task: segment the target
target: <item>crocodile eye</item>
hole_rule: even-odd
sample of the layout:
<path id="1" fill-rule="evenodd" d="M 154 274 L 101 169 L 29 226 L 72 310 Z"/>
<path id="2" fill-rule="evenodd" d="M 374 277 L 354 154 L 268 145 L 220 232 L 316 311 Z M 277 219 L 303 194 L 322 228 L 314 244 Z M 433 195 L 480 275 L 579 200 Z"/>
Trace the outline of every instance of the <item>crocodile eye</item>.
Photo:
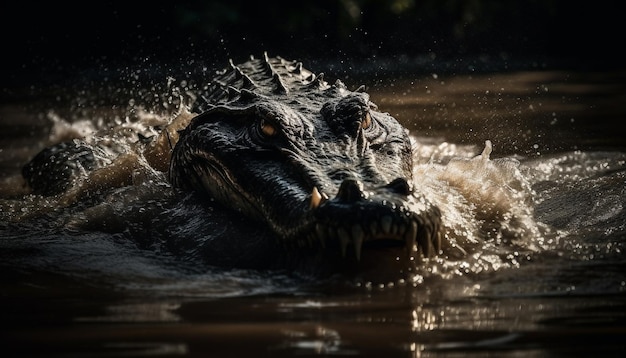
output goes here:
<path id="1" fill-rule="evenodd" d="M 370 127 L 372 122 L 372 120 L 371 116 L 369 112 L 367 112 L 364 117 L 361 123 L 361 128 L 366 129 Z"/>
<path id="2" fill-rule="evenodd" d="M 271 124 L 265 120 L 263 118 L 260 123 L 260 129 L 263 134 L 269 137 L 274 136 L 277 132 L 276 128 Z"/>

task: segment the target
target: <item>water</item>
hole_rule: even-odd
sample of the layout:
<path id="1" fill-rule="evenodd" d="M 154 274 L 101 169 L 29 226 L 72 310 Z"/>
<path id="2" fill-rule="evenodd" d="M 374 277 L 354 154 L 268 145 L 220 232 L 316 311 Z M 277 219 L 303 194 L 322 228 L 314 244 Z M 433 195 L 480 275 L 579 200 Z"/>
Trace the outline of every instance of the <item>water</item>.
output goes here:
<path id="1" fill-rule="evenodd" d="M 129 138 L 172 119 L 195 87 L 191 81 L 169 78 L 145 85 L 138 71 L 115 86 L 87 86 L 6 101 L 0 105 L 3 135 L 0 156 L 3 170 L 0 252 L 3 356 L 291 356 L 343 355 L 403 357 L 472 356 L 481 357 L 622 356 L 626 348 L 626 267 L 624 257 L 626 230 L 626 150 L 623 131 L 611 124 L 625 116 L 623 74 L 538 71 L 464 75 L 417 75 L 413 78 L 379 80 L 368 88 L 374 102 L 407 125 L 415 142 L 415 184 L 442 208 L 447 237 L 457 247 L 442 258 L 428 260 L 408 279 L 383 284 L 338 277 L 316 279 L 287 272 L 215 268 L 175 256 L 158 246 L 142 247 L 140 238 L 153 236 L 147 223 L 176 208 L 163 175 L 142 165 L 133 176 L 131 185 L 107 191 L 106 199 L 73 209 L 64 209 L 82 197 L 41 198 L 20 195 L 18 168 L 45 145 L 72 136 L 111 141 L 129 150 Z M 140 225 L 123 233 L 127 220 Z M 197 208 L 183 205 L 185 212 L 195 215 Z"/>

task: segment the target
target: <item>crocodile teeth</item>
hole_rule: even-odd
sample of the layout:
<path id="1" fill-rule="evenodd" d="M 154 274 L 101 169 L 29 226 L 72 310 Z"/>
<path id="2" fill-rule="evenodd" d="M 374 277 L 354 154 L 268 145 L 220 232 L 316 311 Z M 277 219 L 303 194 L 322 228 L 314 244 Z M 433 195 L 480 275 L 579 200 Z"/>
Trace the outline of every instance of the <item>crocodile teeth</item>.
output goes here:
<path id="1" fill-rule="evenodd" d="M 383 232 L 387 234 L 390 232 L 392 223 L 392 218 L 389 216 L 385 216 L 381 218 L 381 221 L 380 221 Z"/>
<path id="2" fill-rule="evenodd" d="M 379 230 L 379 226 L 377 222 L 376 221 L 372 221 L 369 226 L 371 234 L 374 236 L 376 236 L 377 235 Z"/>
<path id="3" fill-rule="evenodd" d="M 420 218 L 413 218 L 406 221 L 398 222 L 392 216 L 386 215 L 377 220 L 373 220 L 364 226 L 357 223 L 350 226 L 330 225 L 322 223 L 316 223 L 313 232 L 306 243 L 310 248 L 315 248 L 316 244 L 323 249 L 326 248 L 328 240 L 336 239 L 342 259 L 353 253 L 357 261 L 361 260 L 363 248 L 365 242 L 388 239 L 399 243 L 404 242 L 404 250 L 410 259 L 419 251 L 423 257 L 428 258 L 438 254 L 441 239 L 437 226 L 431 224 Z M 321 202 L 324 203 L 324 195 L 314 188 L 313 194 L 315 198 L 319 194 Z M 353 247 L 348 249 L 349 245 Z"/>
<path id="4" fill-rule="evenodd" d="M 314 209 L 318 207 L 327 200 L 329 199 L 327 195 L 324 193 L 320 193 L 317 187 L 314 187 L 312 191 L 309 206 L 310 209 Z"/>
<path id="5" fill-rule="evenodd" d="M 432 236 L 434 233 L 431 227 L 425 223 L 422 223 L 418 232 L 417 239 L 418 246 L 421 247 L 422 255 L 426 258 L 433 256 L 434 252 L 433 248 L 433 244 L 431 241 Z"/>
<path id="6" fill-rule="evenodd" d="M 364 240 L 364 233 L 362 228 L 358 225 L 354 225 L 352 228 L 352 238 L 355 254 L 357 261 L 360 261 L 362 245 Z"/>
<path id="7" fill-rule="evenodd" d="M 406 242 L 410 243 L 414 243 L 415 242 L 418 230 L 418 226 L 417 222 L 413 221 L 412 221 L 408 229 L 405 234 L 405 238 Z"/>
<path id="8" fill-rule="evenodd" d="M 350 241 L 350 237 L 347 231 L 343 228 L 339 228 L 337 231 L 337 234 L 340 241 L 340 245 L 342 257 L 344 257 L 345 259 L 347 247 Z"/>
<path id="9" fill-rule="evenodd" d="M 408 256 L 409 259 L 415 246 L 416 241 L 418 232 L 418 223 L 414 221 L 412 221 L 406 231 L 405 235 L 405 239 L 408 244 L 407 243 L 408 248 L 407 252 Z"/>
<path id="10" fill-rule="evenodd" d="M 311 194 L 311 198 L 309 207 L 312 209 L 316 208 L 320 205 L 322 198 L 322 197 L 317 188 L 318 187 L 314 187 Z"/>

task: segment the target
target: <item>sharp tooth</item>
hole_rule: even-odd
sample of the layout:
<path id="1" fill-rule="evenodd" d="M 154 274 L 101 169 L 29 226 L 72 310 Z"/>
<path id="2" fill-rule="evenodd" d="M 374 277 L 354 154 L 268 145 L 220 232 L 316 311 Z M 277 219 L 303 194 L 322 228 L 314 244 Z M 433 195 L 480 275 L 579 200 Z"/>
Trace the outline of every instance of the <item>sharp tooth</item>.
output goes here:
<path id="1" fill-rule="evenodd" d="M 339 240 L 342 257 L 345 258 L 346 254 L 347 247 L 350 241 L 350 237 L 346 230 L 342 228 L 337 229 L 337 233 Z"/>
<path id="2" fill-rule="evenodd" d="M 434 234 L 435 236 L 435 247 L 437 254 L 437 255 L 441 254 L 442 245 L 441 244 L 441 236 L 440 227 L 438 223 L 437 223 L 434 228 L 435 232 Z"/>
<path id="3" fill-rule="evenodd" d="M 433 256 L 433 245 L 431 241 L 432 235 L 431 231 L 432 227 L 426 222 L 420 226 L 418 233 L 417 240 L 423 255 L 426 258 Z"/>
<path id="4" fill-rule="evenodd" d="M 413 254 L 415 248 L 416 238 L 418 231 L 418 223 L 412 220 L 405 234 L 406 247 L 407 253 L 407 259 L 410 259 Z"/>
<path id="5" fill-rule="evenodd" d="M 370 221 L 370 232 L 372 237 L 373 237 L 377 236 L 379 228 L 378 229 L 378 225 L 376 221 L 372 221 L 371 223 Z"/>
<path id="6" fill-rule="evenodd" d="M 314 187 L 311 194 L 311 198 L 309 208 L 312 209 L 317 208 L 320 204 L 322 201 L 322 196 L 318 190 L 317 187 Z"/>
<path id="7" fill-rule="evenodd" d="M 389 233 L 391 228 L 392 222 L 392 218 L 389 216 L 385 216 L 381 218 L 381 226 L 384 233 L 387 234 Z"/>
<path id="8" fill-rule="evenodd" d="M 398 226 L 397 230 L 398 229 L 396 233 L 398 236 L 403 237 L 405 234 L 407 230 L 407 226 L 403 224 Z"/>
<path id="9" fill-rule="evenodd" d="M 412 221 L 408 229 L 405 234 L 405 241 L 409 244 L 411 245 L 415 243 L 418 229 L 418 225 L 416 221 Z"/>
<path id="10" fill-rule="evenodd" d="M 428 257 L 432 257 L 435 256 L 434 242 L 436 233 L 435 232 L 432 223 L 429 223 L 432 225 L 428 225 L 426 226 L 427 232 L 428 252 Z"/>
<path id="11" fill-rule="evenodd" d="M 364 240 L 364 234 L 363 229 L 359 226 L 361 225 L 354 225 L 352 228 L 352 238 L 355 254 L 357 261 L 361 261 L 360 260 L 362 245 Z"/>

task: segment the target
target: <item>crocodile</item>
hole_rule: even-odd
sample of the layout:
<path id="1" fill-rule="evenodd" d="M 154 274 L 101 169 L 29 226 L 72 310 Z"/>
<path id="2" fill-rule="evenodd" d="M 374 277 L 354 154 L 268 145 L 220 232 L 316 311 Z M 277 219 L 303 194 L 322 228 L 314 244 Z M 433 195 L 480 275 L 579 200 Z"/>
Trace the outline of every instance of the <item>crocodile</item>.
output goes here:
<path id="1" fill-rule="evenodd" d="M 221 206 L 234 215 L 245 219 L 249 225 L 263 227 L 285 252 L 308 251 L 327 253 L 356 262 L 377 259 L 377 253 L 386 251 L 401 252 L 410 259 L 436 256 L 442 250 L 441 213 L 419 189 L 412 176 L 414 145 L 407 130 L 393 116 L 378 109 L 362 86 L 352 91 L 340 80 L 328 84 L 323 73 L 314 74 L 299 62 L 265 55 L 237 64 L 231 60 L 196 97 L 192 115 L 175 136 L 167 134 L 167 141 L 173 147 L 163 156 L 156 156 L 157 160 L 170 162 L 166 166 L 161 163 L 174 190 L 194 195 Z M 74 143 L 47 149 L 23 169 L 24 176 L 35 192 L 47 193 L 67 190 L 65 182 L 73 175 L 98 166 L 89 145 Z M 40 173 L 50 171 L 50 156 L 81 165 L 62 166 L 66 170 L 43 179 Z"/>

